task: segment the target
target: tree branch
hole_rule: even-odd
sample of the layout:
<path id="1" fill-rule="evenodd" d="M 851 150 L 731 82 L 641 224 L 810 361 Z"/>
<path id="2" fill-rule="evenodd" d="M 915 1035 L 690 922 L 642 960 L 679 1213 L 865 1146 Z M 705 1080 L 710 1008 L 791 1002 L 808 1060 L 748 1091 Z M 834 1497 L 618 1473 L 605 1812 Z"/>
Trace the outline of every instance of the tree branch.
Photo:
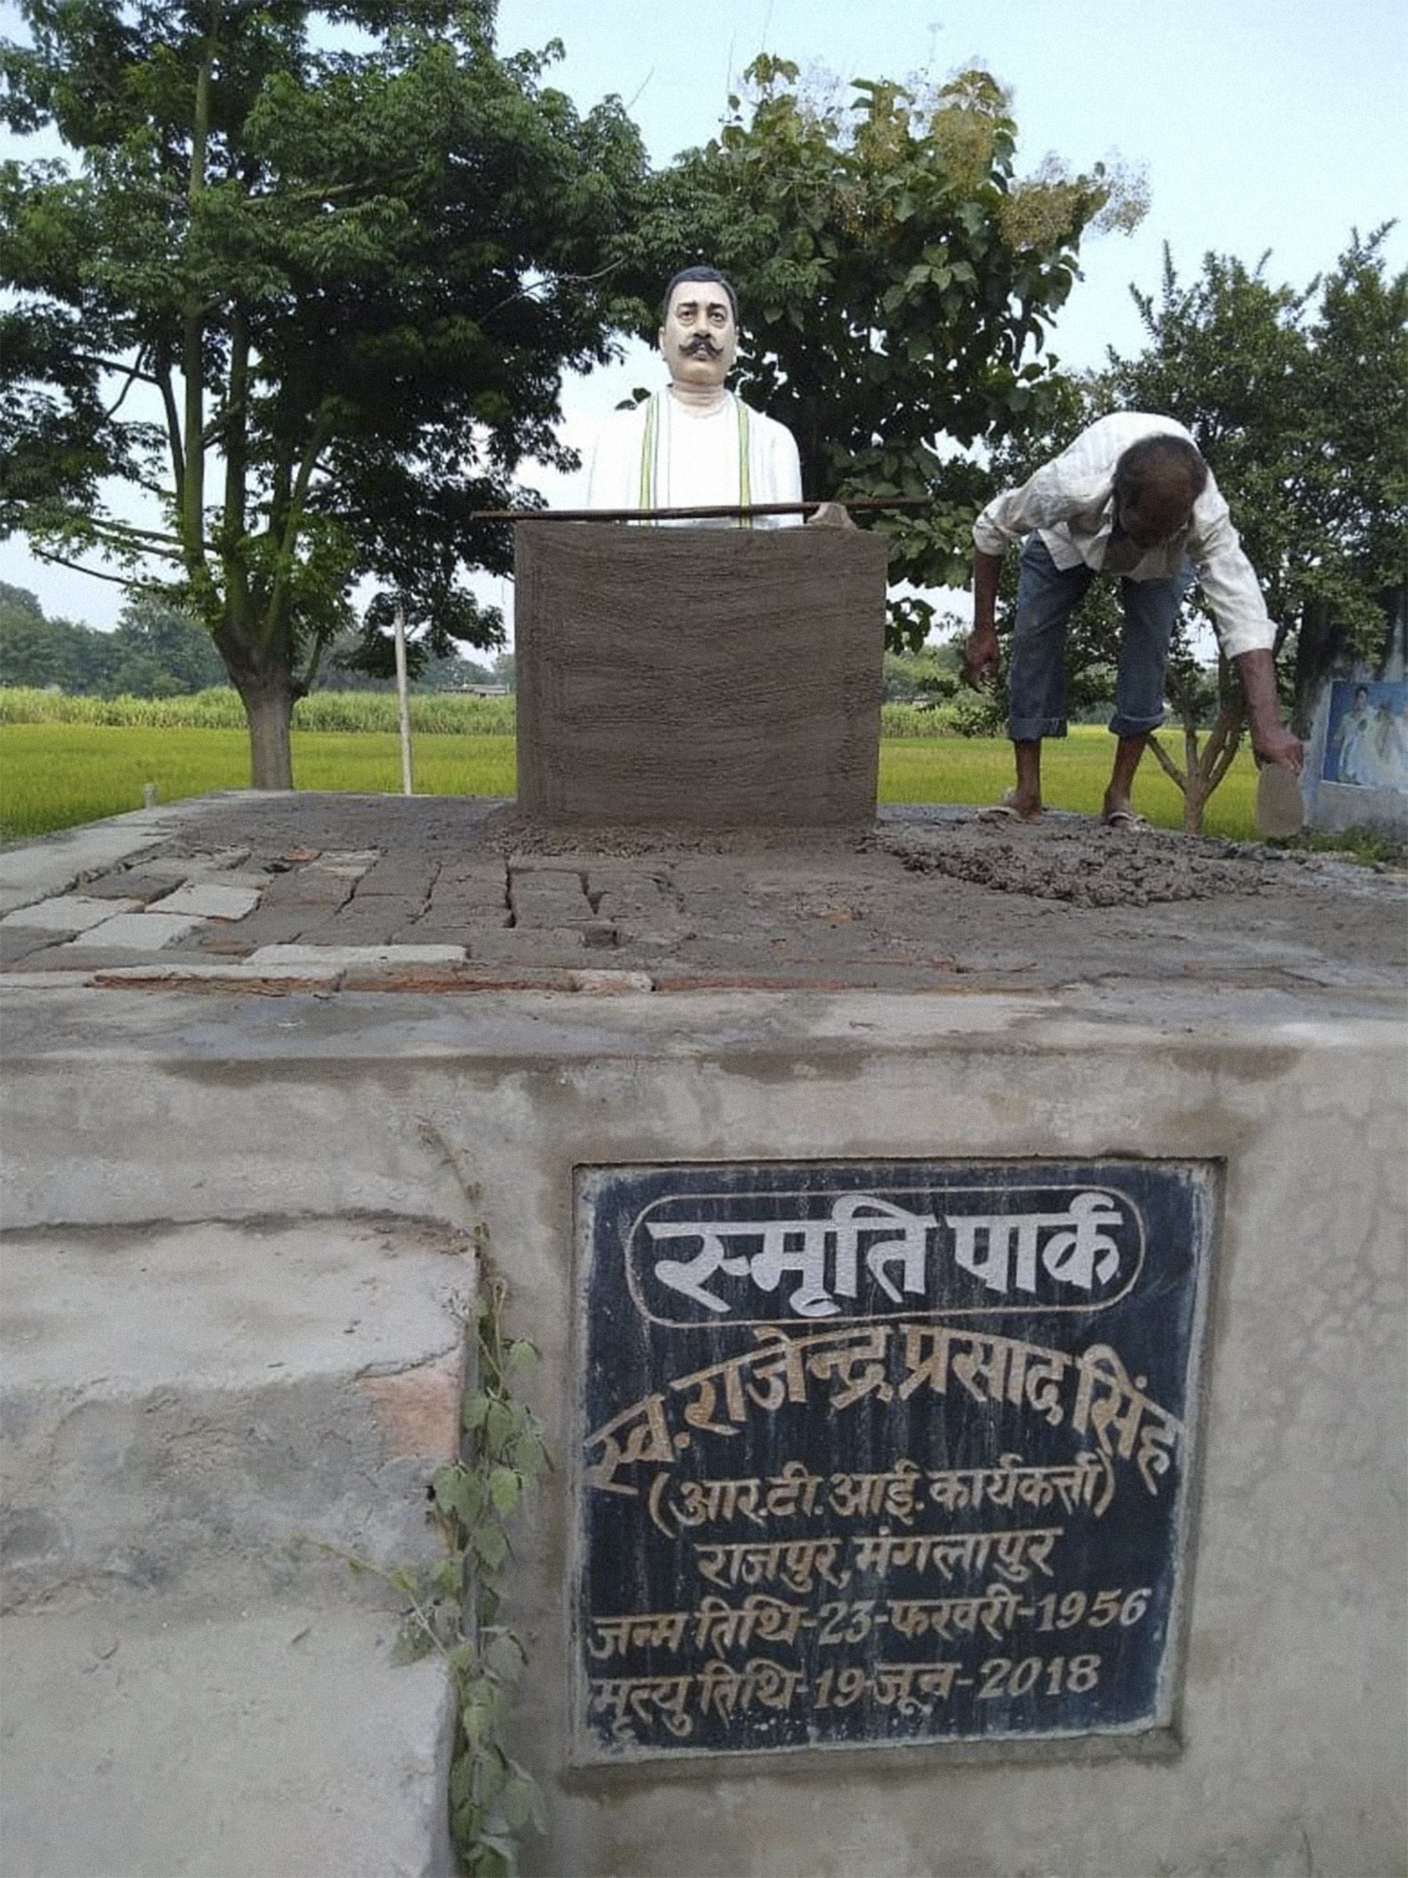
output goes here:
<path id="1" fill-rule="evenodd" d="M 1218 786 L 1237 757 L 1242 742 L 1242 727 L 1239 723 L 1235 732 L 1229 739 L 1218 760 L 1212 765 L 1208 785 L 1208 793 Z"/>
<path id="2" fill-rule="evenodd" d="M 272 641 L 282 612 L 288 583 L 288 574 L 302 521 L 304 505 L 319 455 L 333 428 L 325 405 L 315 422 L 308 443 L 293 480 L 276 555 L 276 573 L 265 612 L 264 627 L 261 636 L 266 646 Z"/>
<path id="3" fill-rule="evenodd" d="M 482 325 L 498 312 L 520 300 L 533 297 L 544 288 L 561 283 L 587 283 L 603 278 L 623 266 L 624 261 L 616 261 L 597 271 L 585 274 L 555 273 L 512 294 L 489 309 L 478 322 Z"/>
<path id="4" fill-rule="evenodd" d="M 49 564 L 62 566 L 90 577 L 121 586 L 126 589 L 165 594 L 169 590 L 160 583 L 111 574 L 85 566 L 66 557 L 31 544 L 31 551 L 36 559 Z"/>
<path id="5" fill-rule="evenodd" d="M 187 293 L 182 304 L 182 373 L 184 381 L 184 428 L 186 459 L 180 506 L 182 538 L 191 575 L 197 581 L 204 572 L 203 512 L 204 508 L 204 459 L 201 443 L 203 431 L 204 308 L 194 295 Z M 212 111 L 212 80 L 219 21 L 218 0 L 211 0 L 208 28 L 196 75 L 192 125 L 188 199 L 193 219 L 206 186 L 205 166 Z"/>
<path id="6" fill-rule="evenodd" d="M 1202 768 L 1205 774 L 1209 774 L 1225 754 L 1229 763 L 1235 755 L 1243 720 L 1243 709 L 1240 699 L 1234 703 L 1223 699 L 1206 746 Z M 1231 742 L 1228 755 L 1229 737 Z"/>
<path id="7" fill-rule="evenodd" d="M 155 381 L 162 396 L 173 475 L 173 491 L 178 512 L 184 512 L 185 456 L 179 415 L 169 365 L 165 365 Z"/>
<path id="8" fill-rule="evenodd" d="M 248 320 L 242 309 L 236 308 L 231 323 L 228 401 L 221 422 L 226 431 L 226 469 L 221 556 L 225 579 L 228 612 L 236 619 L 246 619 L 249 605 L 248 569 L 238 546 L 244 535 L 247 494 L 248 379 L 249 373 L 250 339 Z"/>
<path id="9" fill-rule="evenodd" d="M 1176 783 L 1180 790 L 1186 793 L 1187 781 L 1185 774 L 1167 752 L 1157 735 L 1151 735 L 1148 746 L 1167 775 Z"/>
<path id="10" fill-rule="evenodd" d="M 75 362 L 125 377 L 129 382 L 136 380 L 156 386 L 160 384 L 159 377 L 140 369 L 136 364 L 116 361 L 89 353 L 75 353 L 71 355 Z M 125 398 L 127 386 L 121 395 Z"/>
<path id="11" fill-rule="evenodd" d="M 106 519 L 91 518 L 89 526 L 104 539 L 114 542 L 129 542 L 134 545 L 152 543 L 157 545 L 149 550 L 144 544 L 140 551 L 164 553 L 171 558 L 180 558 L 181 544 L 176 537 L 166 532 L 143 528 L 135 524 Z"/>

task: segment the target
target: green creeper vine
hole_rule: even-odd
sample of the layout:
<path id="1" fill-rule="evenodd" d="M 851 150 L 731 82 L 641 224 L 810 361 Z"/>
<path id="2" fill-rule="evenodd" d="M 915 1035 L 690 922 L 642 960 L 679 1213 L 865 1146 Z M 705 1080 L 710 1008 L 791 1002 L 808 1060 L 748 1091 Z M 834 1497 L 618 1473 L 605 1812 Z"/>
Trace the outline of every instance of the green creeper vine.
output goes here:
<path id="1" fill-rule="evenodd" d="M 500 1619 L 513 1553 L 506 1524 L 550 1464 L 538 1418 L 514 1391 L 539 1358 L 534 1344 L 504 1334 L 505 1285 L 486 1262 L 487 1231 L 481 1226 L 474 1235 L 480 1258 L 480 1287 L 467 1325 L 472 1339 L 472 1385 L 464 1403 L 461 1459 L 438 1467 L 431 1484 L 433 1515 L 446 1540 L 447 1555 L 423 1571 L 398 1573 L 396 1581 L 411 1602 L 400 1643 L 403 1661 L 436 1650 L 444 1657 L 453 1679 L 458 1715 L 450 1782 L 450 1830 L 468 1878 L 513 1878 L 518 1869 L 519 1839 L 525 1828 L 545 1828 L 542 1794 L 533 1778 L 506 1750 L 507 1712 L 526 1663 L 524 1644 Z"/>

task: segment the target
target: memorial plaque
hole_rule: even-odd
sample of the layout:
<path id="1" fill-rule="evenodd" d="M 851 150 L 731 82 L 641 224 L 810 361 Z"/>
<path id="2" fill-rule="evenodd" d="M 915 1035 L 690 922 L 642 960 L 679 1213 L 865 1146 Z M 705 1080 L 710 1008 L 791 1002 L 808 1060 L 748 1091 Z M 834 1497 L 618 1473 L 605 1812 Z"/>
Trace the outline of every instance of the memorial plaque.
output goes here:
<path id="1" fill-rule="evenodd" d="M 1171 1723 L 1215 1191 L 1210 1164 L 1135 1161 L 779 1164 L 578 1169 L 576 1198 L 583 1447 L 578 1467 L 574 1618 L 576 1753 L 584 1762 L 857 1745 L 1143 1734 Z"/>

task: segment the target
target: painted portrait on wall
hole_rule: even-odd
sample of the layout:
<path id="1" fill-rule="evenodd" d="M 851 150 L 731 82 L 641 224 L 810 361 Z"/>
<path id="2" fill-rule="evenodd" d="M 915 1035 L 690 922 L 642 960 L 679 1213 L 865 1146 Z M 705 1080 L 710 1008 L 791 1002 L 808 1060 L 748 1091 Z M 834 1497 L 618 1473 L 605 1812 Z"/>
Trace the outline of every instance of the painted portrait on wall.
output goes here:
<path id="1" fill-rule="evenodd" d="M 1322 773 L 1323 781 L 1365 788 L 1388 789 L 1408 795 L 1408 681 L 1337 680 L 1332 687 Z"/>

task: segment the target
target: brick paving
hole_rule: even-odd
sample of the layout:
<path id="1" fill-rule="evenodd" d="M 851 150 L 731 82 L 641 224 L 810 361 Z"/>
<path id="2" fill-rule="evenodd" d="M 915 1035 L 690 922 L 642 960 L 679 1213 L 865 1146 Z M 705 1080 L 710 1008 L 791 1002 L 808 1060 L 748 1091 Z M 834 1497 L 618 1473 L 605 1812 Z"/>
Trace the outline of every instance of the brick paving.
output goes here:
<path id="1" fill-rule="evenodd" d="M 1305 864 L 1263 847 L 1158 835 L 1132 843 L 1077 817 L 1053 815 L 1035 830 L 987 832 L 961 811 L 892 811 L 860 834 L 692 835 L 603 830 L 556 833 L 522 824 L 505 805 L 436 798 L 214 797 L 165 811 L 162 836 L 67 881 L 28 858 L 31 897 L 0 919 L 0 969 L 18 986 L 57 969 L 102 984 L 328 983 L 346 989 L 487 990 L 880 989 L 955 993 L 988 985 L 1022 989 L 1190 978 L 1216 988 L 1316 986 L 1369 994 L 1401 986 L 1408 944 L 1404 878 L 1338 864 Z M 1098 907 L 1062 898 L 1067 875 L 1130 883 L 1127 903 Z M 1180 896 L 1176 917 L 1156 903 Z"/>

